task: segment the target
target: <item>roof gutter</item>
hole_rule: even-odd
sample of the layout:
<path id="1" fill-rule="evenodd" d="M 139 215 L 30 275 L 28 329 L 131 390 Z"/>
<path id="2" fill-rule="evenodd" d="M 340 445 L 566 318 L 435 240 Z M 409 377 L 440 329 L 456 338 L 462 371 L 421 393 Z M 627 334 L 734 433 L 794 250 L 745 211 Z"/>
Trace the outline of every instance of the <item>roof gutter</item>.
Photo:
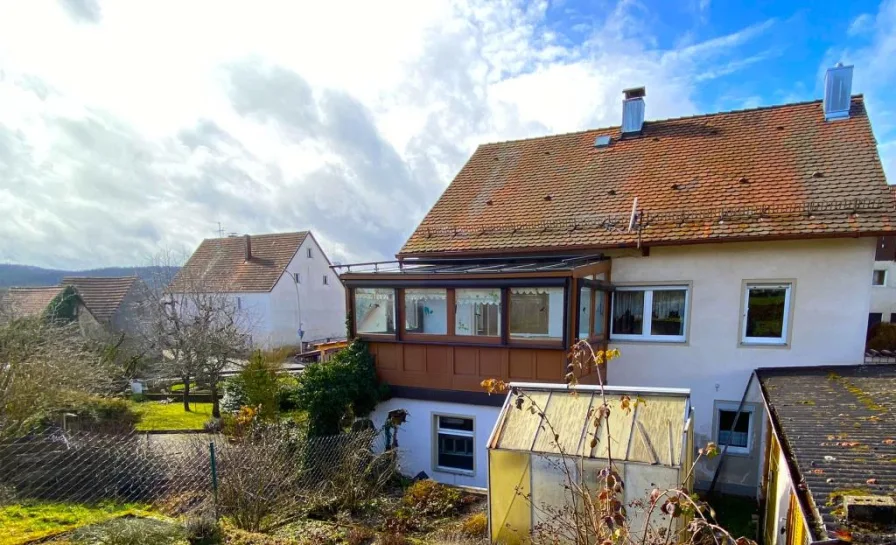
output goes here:
<path id="1" fill-rule="evenodd" d="M 794 478 L 798 473 L 794 467 L 790 456 L 784 456 L 785 461 L 784 468 L 792 486 L 794 488 L 793 492 L 797 497 L 797 505 L 800 511 L 804 524 L 804 528 L 809 536 L 815 535 L 809 522 L 811 517 L 807 514 L 806 507 L 803 500 L 797 492 L 796 484 L 800 482 Z M 759 386 L 760 395 L 770 426 L 773 435 L 778 442 L 782 453 L 785 453 L 786 444 L 783 439 L 779 430 L 778 422 L 773 413 L 764 388 L 761 382 L 758 378 L 757 371 L 754 371 L 750 378 L 755 377 Z M 844 543 L 837 539 L 829 539 L 815 540 L 814 536 L 809 545 L 836 545 Z M 812 515 L 811 520 L 817 521 L 820 517 L 817 518 Z"/>

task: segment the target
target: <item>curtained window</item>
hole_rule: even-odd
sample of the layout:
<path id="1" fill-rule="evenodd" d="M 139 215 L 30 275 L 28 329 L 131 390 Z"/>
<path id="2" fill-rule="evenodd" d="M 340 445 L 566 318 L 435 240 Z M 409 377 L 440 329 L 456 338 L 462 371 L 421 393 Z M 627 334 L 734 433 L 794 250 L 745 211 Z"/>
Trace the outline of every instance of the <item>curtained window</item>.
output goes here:
<path id="1" fill-rule="evenodd" d="M 426 289 L 406 288 L 404 292 L 405 314 L 405 331 L 409 333 L 418 333 L 443 335 L 447 334 L 447 289 Z"/>
<path id="2" fill-rule="evenodd" d="M 395 290 L 390 288 L 354 288 L 354 295 L 356 333 L 361 334 L 365 333 L 372 334 L 395 334 Z"/>
<path id="3" fill-rule="evenodd" d="M 501 292 L 500 288 L 489 288 L 485 289 L 455 289 L 455 334 L 461 336 L 500 336 Z"/>
<path id="4" fill-rule="evenodd" d="M 688 288 L 683 286 L 659 286 L 657 287 L 618 288 L 613 297 L 612 324 L 611 338 L 621 340 L 685 341 L 688 297 Z"/>
<path id="5" fill-rule="evenodd" d="M 560 287 L 537 287 L 529 288 L 510 288 L 510 337 L 515 338 L 533 338 L 557 340 L 562 340 L 564 289 Z"/>

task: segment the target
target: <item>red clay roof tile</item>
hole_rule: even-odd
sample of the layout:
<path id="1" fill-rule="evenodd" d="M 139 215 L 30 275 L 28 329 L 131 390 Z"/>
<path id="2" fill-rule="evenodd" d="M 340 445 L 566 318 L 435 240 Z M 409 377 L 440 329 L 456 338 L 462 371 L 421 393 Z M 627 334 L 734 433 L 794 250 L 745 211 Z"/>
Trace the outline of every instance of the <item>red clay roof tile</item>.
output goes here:
<path id="1" fill-rule="evenodd" d="M 270 292 L 308 235 L 307 231 L 302 232 L 256 235 L 251 235 L 251 251 L 252 257 L 249 261 L 245 260 L 246 242 L 243 236 L 229 237 L 204 240 L 168 287 L 168 291 L 176 293 L 198 289 L 209 292 Z"/>
<path id="2" fill-rule="evenodd" d="M 759 238 L 790 238 L 885 233 L 896 229 L 893 195 L 888 188 L 863 100 L 853 96 L 850 119 L 825 122 L 820 101 L 647 122 L 640 137 L 620 139 L 619 127 L 483 145 L 479 147 L 401 249 L 399 257 L 448 253 L 516 252 L 632 246 L 640 242 L 649 245 Z M 640 233 L 626 231 L 635 197 L 638 201 Z M 611 146 L 596 149 L 593 142 L 598 135 L 611 135 Z"/>

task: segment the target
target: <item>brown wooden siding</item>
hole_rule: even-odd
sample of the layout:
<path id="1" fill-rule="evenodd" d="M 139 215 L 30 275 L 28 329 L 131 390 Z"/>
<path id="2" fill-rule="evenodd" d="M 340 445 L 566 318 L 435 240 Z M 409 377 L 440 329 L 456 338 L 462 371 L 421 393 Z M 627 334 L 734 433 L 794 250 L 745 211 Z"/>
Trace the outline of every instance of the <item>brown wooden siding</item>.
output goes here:
<path id="1" fill-rule="evenodd" d="M 566 371 L 566 354 L 564 350 L 450 345 L 383 342 L 369 342 L 370 351 L 374 355 L 379 379 L 392 385 L 422 388 L 484 392 L 481 383 L 484 379 L 494 378 L 510 382 L 540 382 L 563 383 Z M 593 372 L 580 378 L 581 383 L 597 384 L 597 375 Z"/>

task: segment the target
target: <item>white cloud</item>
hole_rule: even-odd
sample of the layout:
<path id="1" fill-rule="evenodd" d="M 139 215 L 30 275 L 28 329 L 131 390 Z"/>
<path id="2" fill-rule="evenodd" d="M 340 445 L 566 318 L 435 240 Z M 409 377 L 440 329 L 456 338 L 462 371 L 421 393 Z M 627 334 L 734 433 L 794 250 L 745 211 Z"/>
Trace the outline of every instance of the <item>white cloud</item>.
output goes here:
<path id="1" fill-rule="evenodd" d="M 893 108 L 890 98 L 896 81 L 896 65 L 892 60 L 896 55 L 896 0 L 883 0 L 876 15 L 862 15 L 853 21 L 848 32 L 851 36 L 865 39 L 866 45 L 856 48 L 841 48 L 828 50 L 822 65 L 819 69 L 819 82 L 824 70 L 838 62 L 855 65 L 853 93 L 864 93 L 873 124 L 874 131 L 879 143 L 879 152 L 890 183 L 896 183 L 896 112 Z"/>
<path id="2" fill-rule="evenodd" d="M 657 118 L 695 113 L 692 97 L 696 79 L 740 70 L 737 47 L 764 34 L 773 20 L 672 51 L 659 49 L 636 4 L 622 2 L 601 21 L 576 24 L 576 40 L 547 24 L 547 2 L 482 1 L 373 3 L 347 2 L 230 4 L 210 1 L 133 3 L 70 0 L 60 3 L 37 1 L 0 5 L 0 214 L 0 261 L 71 267 L 143 263 L 159 246 L 193 248 L 202 237 L 214 236 L 219 220 L 227 231 L 254 233 L 311 228 L 334 260 L 384 258 L 394 253 L 479 142 L 618 124 L 623 87 L 648 86 L 648 117 Z"/>

